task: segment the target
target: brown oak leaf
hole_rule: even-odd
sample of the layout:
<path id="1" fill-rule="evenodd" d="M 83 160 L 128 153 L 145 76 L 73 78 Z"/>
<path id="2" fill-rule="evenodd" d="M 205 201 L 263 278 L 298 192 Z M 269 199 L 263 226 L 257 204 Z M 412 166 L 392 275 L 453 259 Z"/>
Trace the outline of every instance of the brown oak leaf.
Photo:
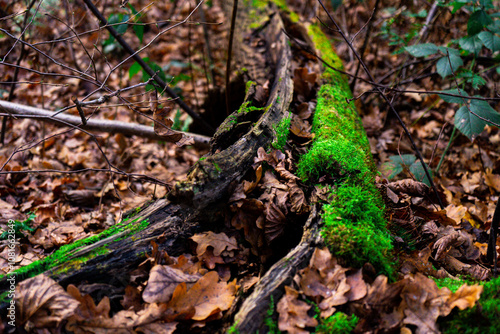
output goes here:
<path id="1" fill-rule="evenodd" d="M 189 275 L 178 269 L 163 265 L 156 265 L 151 270 L 147 285 L 142 297 L 147 303 L 168 302 L 171 298 L 174 291 L 179 284 L 182 283 L 194 284 L 201 277 L 198 275 Z"/>
<path id="2" fill-rule="evenodd" d="M 16 311 L 18 315 L 16 322 L 23 326 L 29 321 L 37 328 L 50 327 L 56 327 L 64 320 L 73 315 L 79 304 L 80 303 L 69 294 L 54 280 L 42 274 L 20 282 L 16 287 L 15 299 Z"/>
<path id="3" fill-rule="evenodd" d="M 299 292 L 290 287 L 285 286 L 285 295 L 280 300 L 277 305 L 277 312 L 279 313 L 278 326 L 279 330 L 286 331 L 291 334 L 306 334 L 310 332 L 304 328 L 308 327 L 314 327 L 318 325 L 317 320 L 308 315 L 308 311 L 312 306 L 303 301 L 299 300 L 298 299 Z"/>

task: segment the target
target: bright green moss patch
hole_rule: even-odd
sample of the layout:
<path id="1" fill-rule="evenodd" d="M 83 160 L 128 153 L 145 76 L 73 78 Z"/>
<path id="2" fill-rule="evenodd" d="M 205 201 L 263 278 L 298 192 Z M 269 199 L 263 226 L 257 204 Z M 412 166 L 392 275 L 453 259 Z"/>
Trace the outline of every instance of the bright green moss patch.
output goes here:
<path id="1" fill-rule="evenodd" d="M 290 125 L 291 123 L 291 115 L 288 117 L 286 117 L 282 119 L 274 129 L 276 133 L 275 139 L 272 143 L 272 147 L 279 150 L 282 150 L 288 138 Z"/>
<path id="2" fill-rule="evenodd" d="M 356 326 L 359 320 L 355 315 L 349 316 L 342 312 L 336 312 L 331 316 L 325 319 L 322 319 L 320 324 L 316 328 L 315 334 L 347 334 L 352 332 Z"/>
<path id="3" fill-rule="evenodd" d="M 439 288 L 447 287 L 451 292 L 455 292 L 460 287 L 464 284 L 467 284 L 468 282 L 464 280 L 460 279 L 448 278 L 450 277 L 444 278 L 437 278 L 431 277 L 436 283 Z"/>
<path id="4" fill-rule="evenodd" d="M 468 309 L 461 311 L 455 310 L 446 318 L 440 319 L 439 326 L 443 333 L 447 334 L 466 333 L 464 334 L 500 333 L 500 278 L 496 278 L 483 284 L 483 291 L 480 298 L 472 309 Z"/>
<path id="5" fill-rule="evenodd" d="M 337 138 L 328 139 L 314 142 L 310 150 L 304 155 L 301 158 L 298 165 L 298 176 L 307 181 L 316 181 L 327 173 L 336 179 L 344 179 L 351 176 L 357 179 L 367 174 L 371 175 L 365 163 L 364 154 L 357 146 L 352 144 L 342 136 L 337 136 Z"/>
<path id="6" fill-rule="evenodd" d="M 393 273 L 390 257 L 392 245 L 390 236 L 385 228 L 386 223 L 378 194 L 374 193 L 374 189 L 364 189 L 364 186 L 341 184 L 334 193 L 334 198 L 332 203 L 323 206 L 323 217 L 325 226 L 322 230 L 322 234 L 329 249 L 336 255 L 344 259 L 349 266 L 360 267 L 369 262 L 386 275 L 390 277 Z"/>
<path id="7" fill-rule="evenodd" d="M 126 237 L 146 228 L 148 225 L 147 219 L 137 223 L 135 220 L 127 224 L 121 223 L 117 224 L 98 234 L 61 247 L 52 254 L 41 260 L 32 263 L 15 271 L 18 277 L 24 279 L 32 277 L 73 260 L 81 262 L 101 254 L 105 254 L 108 250 L 99 248 L 90 253 L 74 259 L 74 255 L 77 250 L 85 246 L 90 245 L 116 234 L 123 233 L 120 237 L 114 240 L 120 240 L 126 238 Z M 5 275 L 1 275 L 0 279 L 4 278 Z"/>
<path id="8" fill-rule="evenodd" d="M 305 181 L 313 184 L 327 174 L 334 183 L 332 203 L 323 206 L 323 216 L 324 225 L 322 232 L 325 242 L 333 254 L 343 259 L 349 266 L 360 267 L 369 261 L 379 271 L 391 277 L 393 273 L 391 258 L 392 245 L 390 235 L 386 228 L 387 223 L 384 218 L 384 206 L 379 193 L 374 185 L 374 178 L 376 170 L 370 151 L 369 143 L 356 108 L 352 102 L 348 103 L 346 99 L 352 98 L 346 79 L 342 74 L 326 66 L 322 75 L 323 83 L 317 94 L 317 104 L 314 116 L 312 130 L 315 136 L 309 151 L 301 157 L 298 166 L 298 175 Z M 322 57 L 328 64 L 337 68 L 342 68 L 342 64 L 329 40 L 317 25 L 310 25 L 308 31 Z"/>

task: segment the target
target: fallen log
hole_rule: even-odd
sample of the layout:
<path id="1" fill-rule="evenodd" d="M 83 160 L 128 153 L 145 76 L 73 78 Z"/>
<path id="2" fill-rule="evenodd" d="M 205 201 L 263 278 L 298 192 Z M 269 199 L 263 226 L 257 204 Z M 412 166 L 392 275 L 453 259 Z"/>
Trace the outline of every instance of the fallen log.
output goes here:
<path id="1" fill-rule="evenodd" d="M 293 91 L 290 67 L 291 55 L 280 17 L 274 14 L 272 7 L 266 7 L 252 14 L 264 19 L 261 24 L 248 31 L 250 39 L 236 44 L 236 48 L 242 48 L 247 60 L 252 62 L 252 71 L 245 72 L 239 80 L 256 83 L 249 87 L 245 102 L 259 104 L 253 100 L 256 91 L 263 88 L 262 78 L 254 77 L 251 73 L 261 73 L 272 70 L 269 85 L 268 97 L 262 107 L 254 108 L 250 111 L 241 109 L 234 112 L 222 123 L 211 141 L 211 151 L 197 163 L 188 175 L 187 181 L 176 185 L 168 197 L 147 205 L 138 213 L 128 217 L 125 222 L 110 235 L 106 234 L 88 241 L 78 242 L 71 246 L 61 249 L 45 259 L 24 267 L 17 271 L 17 283 L 24 279 L 43 273 L 65 286 L 82 282 L 93 283 L 105 283 L 97 293 L 103 296 L 107 294 L 110 285 L 123 285 L 128 282 L 130 270 L 146 259 L 152 239 L 158 243 L 159 248 L 174 256 L 186 252 L 187 239 L 197 231 L 207 229 L 209 224 L 221 217 L 217 213 L 230 195 L 229 188 L 231 184 L 238 183 L 250 167 L 259 147 L 269 148 L 276 135 L 275 128 L 283 118 L 287 117 Z M 4 275 L 0 281 L 0 291 L 7 291 L 9 284 Z M 272 47 L 263 54 L 261 44 L 253 42 L 257 39 Z M 241 19 L 245 20 L 245 11 L 241 10 Z M 8 305 L 3 302 L 2 309 Z M 264 56 L 266 62 L 261 62 Z"/>
<path id="2" fill-rule="evenodd" d="M 259 148 L 269 149 L 276 138 L 276 127 L 287 117 L 293 94 L 293 85 L 291 69 L 291 48 L 284 32 L 286 23 L 293 26 L 294 34 L 312 50 L 320 48 L 320 40 L 328 42 L 322 46 L 322 52 L 334 52 L 325 36 L 310 36 L 314 32 L 319 34 L 319 28 L 292 22 L 291 13 L 284 8 L 280 16 L 273 2 L 253 8 L 246 2 L 240 9 L 238 18 L 239 28 L 235 52 L 238 63 L 237 68 L 246 68 L 233 81 L 242 80 L 248 84 L 245 99 L 239 109 L 230 114 L 220 126 L 212 139 L 210 152 L 198 162 L 189 173 L 186 181 L 177 184 L 167 197 L 144 207 L 139 213 L 131 215 L 124 226 L 114 234 L 103 237 L 91 244 L 71 249 L 63 260 L 48 268 L 36 264 L 24 270 L 23 278 L 44 272 L 64 286 L 85 281 L 89 284 L 100 283 L 97 293 L 101 296 L 109 295 L 112 287 L 128 285 L 130 271 L 145 259 L 153 240 L 159 247 L 173 257 L 187 252 L 187 239 L 197 232 L 209 229 L 211 224 L 223 221 L 223 213 L 234 186 L 240 182 L 251 168 Z M 323 246 L 325 242 L 320 232 L 324 223 L 320 205 L 314 205 L 305 224 L 301 242 L 266 272 L 249 296 L 242 296 L 241 304 L 236 304 L 232 329 L 244 333 L 266 332 L 265 317 L 272 297 L 276 302 L 283 294 L 283 286 L 289 283 L 297 271 L 307 264 L 316 246 Z M 322 157 L 330 162 L 331 166 L 321 172 L 343 175 L 344 171 L 349 175 L 363 174 L 367 181 L 359 182 L 361 188 L 372 181 L 371 174 L 374 170 L 368 143 L 355 108 L 344 100 L 350 93 L 328 96 L 328 91 L 324 88 L 322 97 L 333 101 L 334 105 L 320 105 L 315 110 L 320 114 L 315 122 L 323 122 L 323 118 L 336 118 L 332 123 L 324 123 L 324 131 L 317 125 L 316 142 L 326 142 L 330 139 L 349 147 L 350 156 L 359 166 L 351 166 L 331 155 Z M 322 80 L 328 88 L 348 89 L 345 78 L 337 73 L 325 71 Z M 304 169 L 303 178 L 315 181 L 315 175 Z M 342 66 L 337 56 L 329 59 L 332 66 Z M 7 289 L 7 283 L 4 277 L 0 284 L 0 289 Z M 259 107 L 245 108 L 249 103 Z M 356 183 L 359 179 L 353 176 L 352 181 Z M 334 172 L 334 166 L 343 172 Z"/>

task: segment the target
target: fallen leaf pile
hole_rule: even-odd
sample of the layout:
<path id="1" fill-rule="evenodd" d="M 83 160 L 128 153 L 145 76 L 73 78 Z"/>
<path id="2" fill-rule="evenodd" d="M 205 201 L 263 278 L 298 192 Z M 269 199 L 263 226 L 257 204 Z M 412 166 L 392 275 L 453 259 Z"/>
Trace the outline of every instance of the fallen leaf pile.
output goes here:
<path id="1" fill-rule="evenodd" d="M 483 288 L 479 285 L 464 285 L 453 293 L 447 288 L 439 289 L 434 281 L 419 273 L 406 275 L 401 280 L 389 284 L 386 276 L 380 275 L 373 280 L 365 276 L 363 269 L 353 269 L 341 267 L 327 249 L 320 249 L 316 248 L 308 266 L 297 273 L 294 279 L 294 285 L 285 287 L 285 294 L 277 303 L 278 321 L 279 329 L 294 334 L 303 334 L 312 332 L 314 327 L 318 325 L 318 320 L 324 319 L 339 311 L 348 311 L 361 319 L 354 331 L 356 333 L 366 333 L 376 328 L 380 332 L 404 328 L 408 325 L 415 326 L 417 334 L 432 333 L 438 333 L 439 329 L 436 324 L 437 318 L 447 316 L 455 306 L 461 310 L 473 307 L 479 298 Z M 319 319 L 312 312 L 312 303 L 316 304 L 319 311 Z"/>
<path id="2" fill-rule="evenodd" d="M 147 284 L 142 293 L 136 288 L 129 285 L 121 302 L 124 309 L 111 315 L 110 299 L 106 296 L 101 299 L 97 306 L 90 295 L 81 293 L 75 285 L 69 285 L 66 291 L 56 282 L 44 275 L 40 275 L 22 282 L 16 288 L 16 324 L 26 329 L 56 328 L 64 325 L 67 330 L 76 333 L 101 333 L 112 330 L 121 333 L 173 333 L 179 324 L 183 328 L 201 328 L 208 322 L 220 319 L 223 312 L 231 307 L 239 287 L 235 280 L 228 282 L 221 280 L 217 272 L 204 269 L 181 256 L 173 265 L 155 265 L 151 270 Z"/>

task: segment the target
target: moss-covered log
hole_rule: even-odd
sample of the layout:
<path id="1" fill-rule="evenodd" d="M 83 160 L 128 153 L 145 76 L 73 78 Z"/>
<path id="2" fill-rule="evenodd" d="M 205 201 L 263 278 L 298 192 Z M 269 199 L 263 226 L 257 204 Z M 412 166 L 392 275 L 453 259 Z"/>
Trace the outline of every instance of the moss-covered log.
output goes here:
<path id="1" fill-rule="evenodd" d="M 187 239 L 197 231 L 210 228 L 210 223 L 220 218 L 219 209 L 228 201 L 230 184 L 238 183 L 250 167 L 259 147 L 269 148 L 276 139 L 276 128 L 288 115 L 293 89 L 290 70 L 291 52 L 283 31 L 283 24 L 279 16 L 274 14 L 273 8 L 267 6 L 251 12 L 253 17 L 260 17 L 260 23 L 242 32 L 247 38 L 236 44 L 236 54 L 245 55 L 245 63 L 252 69 L 239 74 L 235 80 L 243 80 L 250 83 L 243 106 L 256 105 L 256 107 L 236 110 L 221 125 L 211 142 L 211 151 L 197 163 L 188 175 L 187 181 L 177 185 L 166 198 L 145 206 L 139 213 L 129 215 L 126 220 L 111 230 L 64 247 L 47 258 L 20 269 L 17 282 L 44 272 L 63 285 L 85 281 L 90 283 L 101 282 L 119 285 L 127 284 L 129 271 L 143 261 L 150 250 L 151 241 L 155 241 L 161 249 L 174 256 L 187 252 Z M 256 92 L 264 90 L 263 72 L 269 73 L 269 91 L 264 103 L 255 98 Z M 250 13 L 243 8 L 240 12 L 240 20 L 247 22 Z M 0 291 L 5 291 L 9 288 L 5 276 L 0 281 Z M 263 52 L 262 45 L 274 46 Z M 105 286 L 101 295 L 107 295 Z"/>
<path id="2" fill-rule="evenodd" d="M 291 49 L 284 30 L 293 29 L 293 34 L 320 53 L 331 66 L 342 68 L 341 63 L 328 40 L 317 25 L 297 21 L 297 16 L 288 10 L 282 2 L 244 1 L 240 5 L 236 56 L 238 73 L 234 81 L 247 82 L 246 97 L 240 108 L 232 113 L 220 126 L 211 143 L 211 151 L 194 166 L 185 182 L 176 185 L 166 200 L 156 201 L 134 215 L 113 234 L 98 236 L 90 246 L 86 243 L 58 254 L 63 259 L 55 265 L 36 263 L 25 271 L 25 278 L 44 271 L 64 285 L 85 280 L 90 283 L 107 282 L 108 288 L 102 287 L 101 295 L 106 295 L 110 285 L 126 285 L 130 269 L 144 260 L 153 240 L 169 254 L 175 256 L 187 251 L 185 241 L 197 231 L 209 229 L 209 223 L 219 219 L 229 196 L 229 189 L 240 181 L 251 167 L 259 147 L 269 148 L 277 141 L 276 130 L 287 116 L 293 93 L 291 70 Z M 313 124 L 315 138 L 309 152 L 301 158 L 299 173 L 304 181 L 314 185 L 321 175 L 330 174 L 334 182 L 333 202 L 327 206 L 315 205 L 305 226 L 301 242 L 284 257 L 269 269 L 250 295 L 244 299 L 235 315 L 232 328 L 242 333 L 266 332 L 264 321 L 272 296 L 276 302 L 283 293 L 283 286 L 291 281 L 297 270 L 307 264 L 315 246 L 328 245 L 337 255 L 341 255 L 353 266 L 362 265 L 364 260 L 373 262 L 379 271 L 389 273 L 391 269 L 387 258 L 391 245 L 384 229 L 383 208 L 373 183 L 374 168 L 366 136 L 355 107 L 345 101 L 351 96 L 344 76 L 329 68 L 324 68 Z M 6 280 L 0 281 L 0 289 L 6 289 Z M 356 196 L 348 201 L 348 192 L 353 192 Z M 268 80 L 270 89 L 265 89 Z"/>

